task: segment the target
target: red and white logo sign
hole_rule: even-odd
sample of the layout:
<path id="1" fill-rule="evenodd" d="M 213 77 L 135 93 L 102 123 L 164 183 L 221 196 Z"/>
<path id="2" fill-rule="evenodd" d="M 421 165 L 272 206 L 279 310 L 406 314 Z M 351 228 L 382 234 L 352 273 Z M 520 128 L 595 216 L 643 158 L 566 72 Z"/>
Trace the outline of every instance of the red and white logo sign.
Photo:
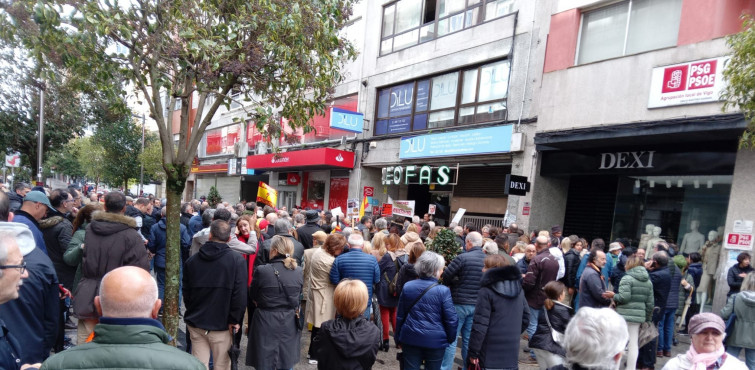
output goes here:
<path id="1" fill-rule="evenodd" d="M 363 190 L 363 196 L 367 197 L 371 197 L 374 196 L 374 187 L 369 187 L 365 186 Z"/>
<path id="2" fill-rule="evenodd" d="M 723 57 L 701 60 L 654 68 L 652 73 L 648 107 L 652 108 L 681 105 L 715 102 L 721 100 L 720 94 L 724 86 L 723 76 L 722 72 L 732 57 L 725 56 Z"/>
<path id="3" fill-rule="evenodd" d="M 20 165 L 20 153 L 15 153 L 10 155 L 6 155 L 5 160 L 5 167 L 19 167 Z"/>
<path id="4" fill-rule="evenodd" d="M 753 234 L 737 233 L 729 233 L 727 236 L 727 248 L 732 249 L 741 249 L 748 250 L 752 249 L 753 241 Z"/>

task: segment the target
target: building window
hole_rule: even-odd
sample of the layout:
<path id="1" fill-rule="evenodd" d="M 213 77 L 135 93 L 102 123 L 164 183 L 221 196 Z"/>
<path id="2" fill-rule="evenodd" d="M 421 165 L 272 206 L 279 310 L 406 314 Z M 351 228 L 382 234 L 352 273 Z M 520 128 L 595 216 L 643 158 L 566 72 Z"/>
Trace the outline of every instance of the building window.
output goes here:
<path id="1" fill-rule="evenodd" d="M 507 112 L 506 101 L 508 91 L 509 71 L 510 65 L 508 60 L 503 60 L 476 67 L 443 74 L 378 90 L 378 97 L 375 128 L 375 135 L 383 135 L 486 122 L 505 120 Z"/>
<path id="2" fill-rule="evenodd" d="M 383 9 L 383 19 L 380 52 L 383 55 L 443 36 L 513 12 L 514 0 L 402 0 L 386 5 Z"/>
<path id="3" fill-rule="evenodd" d="M 677 41 L 680 21 L 682 0 L 628 0 L 586 12 L 582 16 L 582 22 L 578 49 L 577 64 L 583 64 L 606 59 L 623 56 L 676 45 Z"/>

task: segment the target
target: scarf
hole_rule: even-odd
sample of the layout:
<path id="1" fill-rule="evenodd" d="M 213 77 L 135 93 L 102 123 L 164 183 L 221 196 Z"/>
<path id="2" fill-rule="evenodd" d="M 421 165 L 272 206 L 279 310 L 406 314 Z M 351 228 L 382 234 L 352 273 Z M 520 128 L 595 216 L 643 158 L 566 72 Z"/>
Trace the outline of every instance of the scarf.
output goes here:
<path id="1" fill-rule="evenodd" d="M 725 351 L 724 346 L 722 346 L 714 352 L 706 353 L 699 353 L 695 350 L 694 346 L 691 345 L 689 349 L 685 355 L 692 364 L 690 370 L 704 370 L 710 366 L 716 363 L 716 361 L 724 355 Z"/>
<path id="2" fill-rule="evenodd" d="M 601 269 L 596 266 L 595 264 L 591 263 L 590 262 L 590 267 L 597 271 L 600 277 L 601 281 L 605 282 L 604 281 L 605 279 L 601 272 Z"/>

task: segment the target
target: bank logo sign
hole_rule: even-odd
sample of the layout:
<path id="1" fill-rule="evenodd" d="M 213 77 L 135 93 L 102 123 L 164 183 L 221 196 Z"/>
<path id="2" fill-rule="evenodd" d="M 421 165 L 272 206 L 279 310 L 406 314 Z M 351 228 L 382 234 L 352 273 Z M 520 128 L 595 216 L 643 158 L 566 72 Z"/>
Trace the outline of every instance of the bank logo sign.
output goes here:
<path id="1" fill-rule="evenodd" d="M 511 151 L 511 139 L 513 131 L 513 125 L 506 125 L 474 129 L 405 137 L 401 138 L 399 159 L 408 159 L 487 154 L 504 153 Z"/>
<path id="2" fill-rule="evenodd" d="M 333 107 L 330 112 L 330 127 L 351 132 L 362 133 L 363 125 L 363 114 L 358 112 L 349 111 L 344 109 Z"/>

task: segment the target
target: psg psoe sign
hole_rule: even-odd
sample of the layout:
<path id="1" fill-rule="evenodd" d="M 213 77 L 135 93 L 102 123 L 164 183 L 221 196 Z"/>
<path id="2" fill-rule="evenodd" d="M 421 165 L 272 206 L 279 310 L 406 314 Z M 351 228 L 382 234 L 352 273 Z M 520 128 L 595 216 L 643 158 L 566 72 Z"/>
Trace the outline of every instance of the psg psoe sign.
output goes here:
<path id="1" fill-rule="evenodd" d="M 679 64 L 654 68 L 652 72 L 651 87 L 648 104 L 648 108 L 653 108 L 714 102 L 722 100 L 720 95 L 725 85 L 723 78 L 723 72 L 731 58 L 730 56 L 695 61 Z"/>

